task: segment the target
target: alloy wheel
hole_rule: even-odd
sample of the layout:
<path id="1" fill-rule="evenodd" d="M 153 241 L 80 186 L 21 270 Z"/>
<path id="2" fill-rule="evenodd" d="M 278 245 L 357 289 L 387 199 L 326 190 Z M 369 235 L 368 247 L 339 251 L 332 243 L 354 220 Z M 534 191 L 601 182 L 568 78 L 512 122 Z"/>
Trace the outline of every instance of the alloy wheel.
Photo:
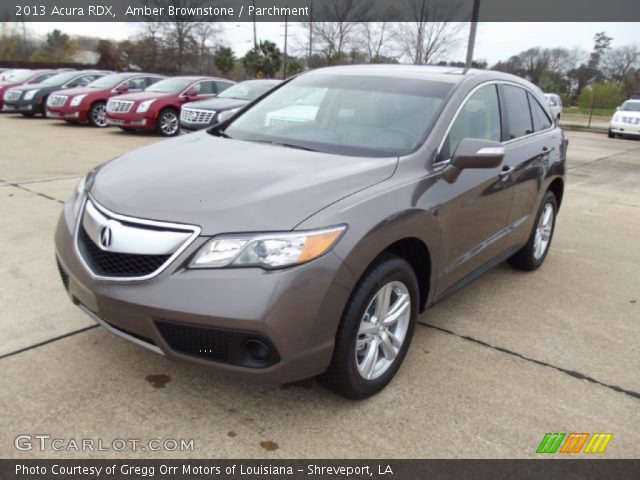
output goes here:
<path id="1" fill-rule="evenodd" d="M 536 260 L 539 260 L 545 253 L 550 243 L 554 220 L 553 207 L 551 203 L 547 203 L 544 208 L 540 216 L 536 230 L 533 253 Z"/>
<path id="2" fill-rule="evenodd" d="M 160 119 L 160 128 L 163 134 L 170 136 L 174 135 L 177 131 L 179 126 L 178 122 L 178 118 L 176 114 L 172 111 L 168 111 L 163 113 Z"/>
<path id="3" fill-rule="evenodd" d="M 361 320 L 355 348 L 356 352 L 355 359 L 358 371 L 365 380 L 373 380 L 378 378 L 387 371 L 394 362 L 404 343 L 410 322 L 411 312 L 411 298 L 407 286 L 397 280 L 383 286 L 375 295 L 369 304 Z"/>
<path id="4" fill-rule="evenodd" d="M 107 127 L 106 110 L 106 106 L 101 104 L 95 106 L 92 110 L 92 119 L 95 125 L 99 127 Z"/>

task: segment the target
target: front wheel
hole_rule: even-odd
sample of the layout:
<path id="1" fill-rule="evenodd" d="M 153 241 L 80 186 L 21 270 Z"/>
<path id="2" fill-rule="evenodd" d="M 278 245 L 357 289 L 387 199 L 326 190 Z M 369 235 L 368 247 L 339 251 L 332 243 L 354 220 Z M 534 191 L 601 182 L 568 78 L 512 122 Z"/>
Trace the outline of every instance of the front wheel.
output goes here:
<path id="1" fill-rule="evenodd" d="M 382 390 L 393 378 L 403 362 L 413 336 L 418 310 L 418 287 L 415 274 L 411 266 L 403 259 L 389 255 L 383 255 L 366 272 L 354 290 L 344 312 L 337 332 L 333 356 L 330 366 L 320 379 L 323 384 L 341 396 L 352 399 L 364 399 Z"/>
<path id="2" fill-rule="evenodd" d="M 156 126 L 156 132 L 161 135 L 166 137 L 173 136 L 177 135 L 179 131 L 179 120 L 178 115 L 176 111 L 168 108 L 161 111 L 157 119 Z"/>
<path id="3" fill-rule="evenodd" d="M 88 119 L 89 124 L 94 127 L 103 128 L 108 126 L 106 115 L 106 103 L 99 101 L 93 104 L 89 110 Z"/>
<path id="4" fill-rule="evenodd" d="M 611 129 L 609 129 L 608 132 L 608 137 L 611 138 L 615 138 L 615 134 L 613 133 Z"/>
<path id="5" fill-rule="evenodd" d="M 532 271 L 538 268 L 544 261 L 548 253 L 554 232 L 556 215 L 558 210 L 556 197 L 553 192 L 547 191 L 544 196 L 538 210 L 533 230 L 526 245 L 512 256 L 508 261 L 511 266 L 517 269 L 528 271 Z"/>

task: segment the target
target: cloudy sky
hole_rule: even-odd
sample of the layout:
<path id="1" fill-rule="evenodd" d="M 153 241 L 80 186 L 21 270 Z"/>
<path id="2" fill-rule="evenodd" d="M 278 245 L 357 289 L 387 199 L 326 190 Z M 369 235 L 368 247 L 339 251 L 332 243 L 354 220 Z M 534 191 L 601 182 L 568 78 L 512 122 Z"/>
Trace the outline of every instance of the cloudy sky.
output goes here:
<path id="1" fill-rule="evenodd" d="M 485 59 L 490 65 L 533 46 L 550 47 L 562 46 L 567 48 L 580 47 L 587 51 L 591 51 L 593 44 L 593 37 L 596 32 L 604 31 L 613 38 L 613 46 L 629 44 L 640 44 L 640 23 L 509 23 L 479 23 L 474 59 Z M 33 22 L 28 25 L 36 33 L 43 34 L 55 28 L 70 34 L 77 34 L 122 40 L 136 33 L 136 23 L 82 23 L 78 22 L 58 23 Z M 230 45 L 241 56 L 252 46 L 253 32 L 251 23 L 229 23 L 220 23 L 223 33 L 219 37 L 223 43 Z M 258 22 L 257 27 L 258 38 L 271 40 L 282 48 L 284 41 L 284 24 L 273 22 Z M 462 41 L 460 47 L 448 55 L 446 60 L 464 60 L 466 46 Z M 291 24 L 288 31 L 292 37 L 306 38 L 305 32 L 295 24 Z"/>

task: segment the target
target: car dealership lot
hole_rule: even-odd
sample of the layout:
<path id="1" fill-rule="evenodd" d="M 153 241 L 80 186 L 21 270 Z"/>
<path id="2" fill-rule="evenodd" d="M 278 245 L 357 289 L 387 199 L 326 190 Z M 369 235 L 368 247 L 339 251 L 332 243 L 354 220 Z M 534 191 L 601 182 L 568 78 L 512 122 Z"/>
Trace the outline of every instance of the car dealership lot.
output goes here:
<path id="1" fill-rule="evenodd" d="M 119 154 L 160 139 L 154 136 L 126 134 L 116 129 L 101 130 L 54 121 L 0 115 L 0 199 L 3 216 L 0 285 L 0 366 L 1 456 L 21 458 L 93 456 L 233 458 L 358 457 L 532 457 L 545 432 L 613 432 L 605 457 L 637 458 L 640 453 L 640 359 L 638 353 L 640 313 L 640 141 L 605 138 L 606 134 L 570 132 L 568 182 L 549 259 L 538 271 L 526 275 L 503 265 L 422 315 L 410 352 L 396 379 L 380 394 L 362 403 L 343 400 L 311 382 L 285 387 L 247 384 L 168 361 L 93 326 L 93 322 L 69 302 L 60 283 L 53 254 L 53 231 L 61 205 L 81 176 L 92 167 Z M 101 439 L 109 445 L 113 439 L 195 439 L 193 452 L 62 452 L 16 451 L 13 439 L 20 434 L 48 434 L 66 439 Z"/>

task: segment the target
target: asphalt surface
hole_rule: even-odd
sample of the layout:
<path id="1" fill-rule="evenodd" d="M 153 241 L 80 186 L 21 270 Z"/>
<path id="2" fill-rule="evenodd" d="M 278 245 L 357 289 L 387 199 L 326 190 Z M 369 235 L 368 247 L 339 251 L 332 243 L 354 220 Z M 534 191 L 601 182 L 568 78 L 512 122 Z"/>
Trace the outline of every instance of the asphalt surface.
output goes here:
<path id="1" fill-rule="evenodd" d="M 640 141 L 607 138 L 604 134 L 570 132 L 568 183 L 551 250 L 543 267 L 534 273 L 515 272 L 504 264 L 422 315 L 411 350 L 395 381 L 382 393 L 364 402 L 344 401 L 311 382 L 290 386 L 253 385 L 170 362 L 104 331 L 70 303 L 62 288 L 53 256 L 53 231 L 63 200 L 69 196 L 80 177 L 94 166 L 131 149 L 160 140 L 155 136 L 126 134 L 116 129 L 100 130 L 52 121 L 0 114 L 0 207 L 2 214 L 0 261 L 0 458 L 133 457 L 266 458 L 531 458 L 546 432 L 611 432 L 614 436 L 602 458 L 638 458 L 640 454 L 640 228 Z M 115 439 L 140 439 L 143 447 L 149 439 L 194 439 L 193 450 L 165 452 L 141 451 L 39 451 L 34 440 L 32 450 L 18 451 L 13 442 L 19 434 L 43 434 L 68 440 L 101 439 L 108 448 Z"/>

